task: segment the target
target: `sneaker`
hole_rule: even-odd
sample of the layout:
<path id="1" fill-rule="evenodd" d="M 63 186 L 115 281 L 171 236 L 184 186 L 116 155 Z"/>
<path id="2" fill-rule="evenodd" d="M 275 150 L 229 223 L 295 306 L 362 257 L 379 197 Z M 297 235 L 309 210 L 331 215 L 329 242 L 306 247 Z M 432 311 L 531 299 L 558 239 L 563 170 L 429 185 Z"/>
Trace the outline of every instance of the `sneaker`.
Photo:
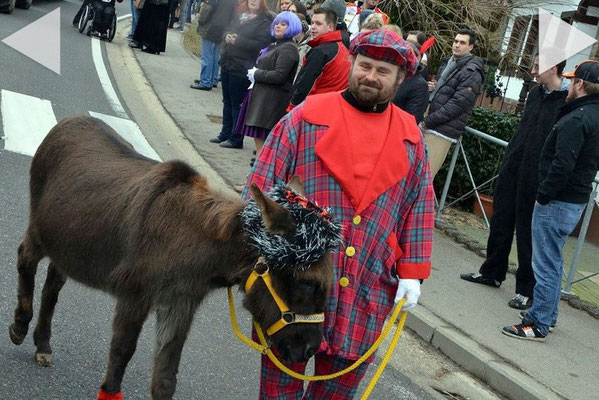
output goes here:
<path id="1" fill-rule="evenodd" d="M 523 321 L 522 323 L 517 325 L 507 326 L 502 329 L 502 333 L 508 336 L 510 336 L 518 339 L 535 341 L 544 342 L 547 336 L 541 334 L 532 322 L 528 321 Z"/>
<path id="2" fill-rule="evenodd" d="M 460 278 L 467 281 L 486 285 L 491 286 L 496 288 L 500 287 L 501 283 L 502 282 L 498 281 L 488 278 L 479 273 L 468 273 L 466 274 L 460 274 Z"/>
<path id="3" fill-rule="evenodd" d="M 527 297 L 520 294 L 516 294 L 516 296 L 508 302 L 509 307 L 516 309 L 523 310 L 529 309 L 532 305 L 532 298 Z"/>
<path id="4" fill-rule="evenodd" d="M 530 321 L 529 319 L 528 312 L 526 311 L 520 311 L 519 314 L 520 318 L 524 321 L 526 318 L 529 322 Z M 549 328 L 549 332 L 551 332 L 556 328 L 556 324 L 552 324 Z"/>

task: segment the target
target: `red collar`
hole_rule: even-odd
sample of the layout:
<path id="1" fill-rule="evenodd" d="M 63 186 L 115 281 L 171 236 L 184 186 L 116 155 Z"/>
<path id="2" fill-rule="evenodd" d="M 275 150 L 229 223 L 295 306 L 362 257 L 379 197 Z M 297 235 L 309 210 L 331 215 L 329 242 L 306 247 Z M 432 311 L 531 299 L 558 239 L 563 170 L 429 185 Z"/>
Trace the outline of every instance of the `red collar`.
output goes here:
<path id="1" fill-rule="evenodd" d="M 339 42 L 342 40 L 341 33 L 339 30 L 335 30 L 319 36 L 313 39 L 308 42 L 308 45 L 313 48 L 318 46 L 324 43 L 333 42 Z"/>
<path id="2" fill-rule="evenodd" d="M 391 113 L 391 128 L 387 134 L 387 138 L 371 179 L 364 193 L 358 193 L 358 187 L 354 183 L 354 171 L 352 163 L 352 155 L 351 142 L 345 134 L 346 124 L 353 118 L 360 118 L 361 111 L 356 110 L 356 115 L 343 115 L 343 108 L 341 102 L 345 102 L 340 93 L 335 92 L 309 96 L 306 100 L 303 111 L 303 117 L 309 123 L 328 126 L 324 136 L 319 139 L 315 146 L 315 153 L 323 162 L 328 170 L 335 178 L 350 199 L 357 215 L 365 209 L 379 196 L 405 177 L 409 169 L 409 161 L 405 141 L 418 144 L 422 139 L 421 133 L 412 116 L 391 104 L 386 112 Z"/>

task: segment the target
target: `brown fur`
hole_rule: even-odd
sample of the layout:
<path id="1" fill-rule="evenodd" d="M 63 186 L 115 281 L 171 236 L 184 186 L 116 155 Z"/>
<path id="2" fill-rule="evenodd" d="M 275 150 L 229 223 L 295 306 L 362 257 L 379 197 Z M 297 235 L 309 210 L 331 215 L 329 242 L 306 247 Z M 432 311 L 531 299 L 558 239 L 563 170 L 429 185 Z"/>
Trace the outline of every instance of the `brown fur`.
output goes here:
<path id="1" fill-rule="evenodd" d="M 62 120 L 52 129 L 32 160 L 30 185 L 31 199 L 29 227 L 19 248 L 18 267 L 19 277 L 18 302 L 9 336 L 16 345 L 22 343 L 31 321 L 34 280 L 38 262 L 45 256 L 51 259 L 43 292 L 39 318 L 34 334 L 37 361 L 42 365 L 52 364 L 50 341 L 51 321 L 59 292 L 68 277 L 84 284 L 110 293 L 117 298 L 108 366 L 102 388 L 109 393 L 119 392 L 127 363 L 133 355 L 140 330 L 149 313 L 154 310 L 157 314 L 155 357 L 151 391 L 153 399 L 171 399 L 175 390 L 177 371 L 182 349 L 195 311 L 207 293 L 215 288 L 244 283 L 258 257 L 246 248 L 240 214 L 246 202 L 211 190 L 206 180 L 185 163 L 177 161 L 159 163 L 139 155 L 107 125 L 96 119 L 81 117 Z M 277 291 L 295 312 L 308 314 L 322 312 L 332 276 L 332 260 L 327 256 L 307 270 L 293 274 L 286 272 L 273 272 L 273 282 Z M 272 337 L 273 343 L 286 359 L 297 361 L 309 358 L 319 346 L 322 336 L 322 324 L 299 324 L 284 328 Z M 258 323 L 266 328 L 280 318 L 279 310 L 262 282 L 258 282 L 245 297 L 244 304 Z M 276 233 L 295 230 L 295 222 L 286 209 L 266 197 L 255 186 L 251 191 L 263 213 L 263 219 Z"/>

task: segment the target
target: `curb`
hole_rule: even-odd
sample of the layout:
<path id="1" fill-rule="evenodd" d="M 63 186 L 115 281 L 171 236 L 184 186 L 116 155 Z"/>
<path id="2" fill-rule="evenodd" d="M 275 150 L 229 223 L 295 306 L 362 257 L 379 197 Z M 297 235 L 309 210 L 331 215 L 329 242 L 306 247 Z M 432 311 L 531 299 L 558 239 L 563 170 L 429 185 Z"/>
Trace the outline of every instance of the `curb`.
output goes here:
<path id="1" fill-rule="evenodd" d="M 512 400 L 565 400 L 565 397 L 553 391 L 534 378 L 525 373 L 497 354 L 469 338 L 466 334 L 433 313 L 422 305 L 409 314 L 405 324 L 410 330 L 439 350 L 463 368 L 487 384 L 494 390 Z"/>

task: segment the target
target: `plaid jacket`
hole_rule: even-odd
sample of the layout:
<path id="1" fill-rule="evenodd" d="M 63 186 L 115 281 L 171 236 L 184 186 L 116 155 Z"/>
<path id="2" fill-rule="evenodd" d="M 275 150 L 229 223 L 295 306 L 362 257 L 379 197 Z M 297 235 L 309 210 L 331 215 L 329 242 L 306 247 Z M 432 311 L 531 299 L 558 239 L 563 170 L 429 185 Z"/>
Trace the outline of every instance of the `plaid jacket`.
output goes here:
<path id="1" fill-rule="evenodd" d="M 379 335 L 385 320 L 393 305 L 399 277 L 423 279 L 429 277 L 434 221 L 433 204 L 434 194 L 429 175 L 429 167 L 421 134 L 412 117 L 391 104 L 385 112 L 393 112 L 392 123 L 382 152 L 365 195 L 357 199 L 351 189 L 352 170 L 351 165 L 351 148 L 343 130 L 335 127 L 343 126 L 340 103 L 344 101 L 339 93 L 328 93 L 309 97 L 305 102 L 281 119 L 269 135 L 248 179 L 248 184 L 255 183 L 263 190 L 267 190 L 280 181 L 287 182 L 295 173 L 301 177 L 308 197 L 323 207 L 330 207 L 332 215 L 342 222 L 345 243 L 333 256 L 335 275 L 327 306 L 324 333 L 328 354 L 350 359 L 357 359 L 372 345 Z M 380 134 L 381 127 L 372 126 L 372 131 L 363 134 Z M 243 195 L 247 197 L 247 185 Z"/>

